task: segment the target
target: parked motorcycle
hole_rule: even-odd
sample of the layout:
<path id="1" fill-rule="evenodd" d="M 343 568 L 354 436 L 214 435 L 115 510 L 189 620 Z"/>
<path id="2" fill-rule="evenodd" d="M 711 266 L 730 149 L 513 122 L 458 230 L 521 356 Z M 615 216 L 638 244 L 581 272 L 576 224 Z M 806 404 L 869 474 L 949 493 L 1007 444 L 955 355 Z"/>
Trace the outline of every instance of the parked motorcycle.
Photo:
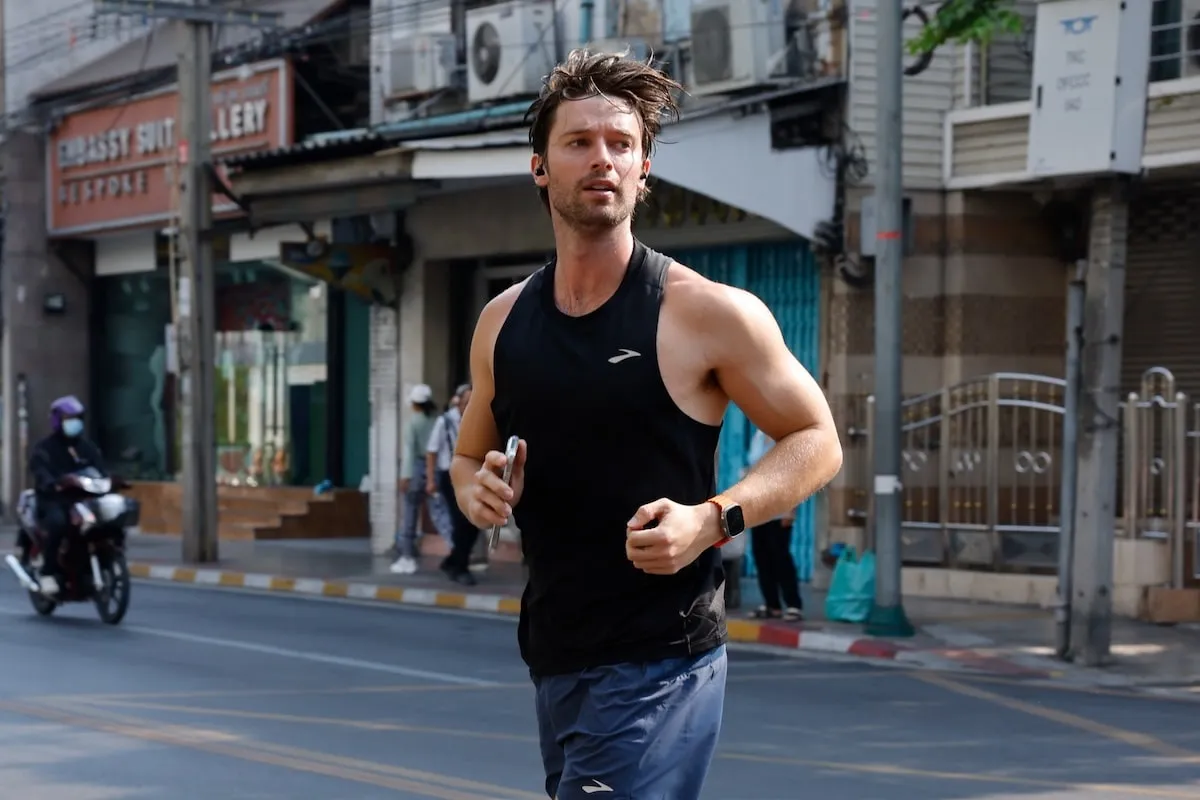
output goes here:
<path id="1" fill-rule="evenodd" d="M 22 492 L 18 502 L 18 517 L 21 525 L 17 540 L 17 555 L 7 554 L 5 561 L 29 595 L 31 603 L 38 614 L 48 617 L 63 603 L 93 601 L 103 623 L 115 625 L 120 623 L 128 610 L 131 584 L 125 554 L 126 529 L 139 523 L 140 507 L 137 501 L 113 491 L 128 486 L 123 481 L 103 476 L 93 467 L 63 477 L 60 483 L 63 499 L 69 502 L 73 532 L 65 538 L 59 555 L 61 568 L 59 592 L 52 596 L 45 595 L 37 579 L 45 558 L 56 556 L 44 552 L 47 535 L 37 523 L 36 495 L 30 488 Z"/>

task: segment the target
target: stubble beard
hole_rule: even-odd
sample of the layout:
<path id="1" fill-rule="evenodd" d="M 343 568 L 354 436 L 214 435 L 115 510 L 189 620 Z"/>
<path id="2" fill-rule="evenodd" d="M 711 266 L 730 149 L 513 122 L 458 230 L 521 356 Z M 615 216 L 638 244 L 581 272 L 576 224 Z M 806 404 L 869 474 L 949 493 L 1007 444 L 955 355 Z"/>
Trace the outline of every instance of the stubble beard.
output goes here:
<path id="1" fill-rule="evenodd" d="M 578 193 L 569 194 L 565 200 L 551 194 L 551 205 L 562 220 L 575 230 L 587 233 L 602 233 L 618 227 L 632 218 L 636 201 L 631 201 L 624 189 L 618 189 L 616 202 L 605 206 L 594 206 Z"/>

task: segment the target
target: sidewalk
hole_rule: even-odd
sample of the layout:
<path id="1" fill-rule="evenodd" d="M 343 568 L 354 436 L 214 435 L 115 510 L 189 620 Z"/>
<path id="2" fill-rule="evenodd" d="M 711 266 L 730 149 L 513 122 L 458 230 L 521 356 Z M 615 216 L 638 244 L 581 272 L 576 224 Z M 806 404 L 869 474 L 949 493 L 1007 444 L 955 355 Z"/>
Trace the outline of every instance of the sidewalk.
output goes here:
<path id="1" fill-rule="evenodd" d="M 1113 664 L 1099 670 L 1053 660 L 1054 624 L 1051 610 L 922 598 L 905 598 L 905 608 L 918 633 L 911 639 L 887 640 L 865 636 L 860 625 L 827 622 L 823 617 L 824 594 L 805 586 L 806 621 L 802 624 L 750 621 L 746 613 L 760 602 L 755 580 L 741 580 L 742 608 L 729 611 L 729 633 L 732 641 L 784 648 L 882 659 L 917 666 L 972 671 L 1093 686 L 1178 688 L 1194 684 L 1200 700 L 1200 626 L 1158 626 L 1125 619 L 1113 620 Z M 182 566 L 180 538 L 160 535 L 131 535 L 127 544 L 131 573 L 137 578 L 475 611 L 508 615 L 518 614 L 524 582 L 520 565 L 496 563 L 475 574 L 479 585 L 467 588 L 452 582 L 438 570 L 438 557 L 426 558 L 415 576 L 397 576 L 388 571 L 392 558 L 372 556 L 367 539 L 221 542 L 221 563 L 203 567 Z M 11 536 L 0 532 L 0 545 L 11 545 Z"/>
<path id="2" fill-rule="evenodd" d="M 524 581 L 520 565 L 498 562 L 475 574 L 479 585 L 467 588 L 452 582 L 438 570 L 439 557 L 422 559 L 421 571 L 408 577 L 389 573 L 390 558 L 371 555 L 368 541 L 339 539 L 300 541 L 222 542 L 220 564 L 199 568 L 181 565 L 181 539 L 159 535 L 133 535 L 128 544 L 130 568 L 135 577 L 204 585 L 254 589 L 515 615 L 519 613 Z M 746 613 L 761 601 L 755 581 L 741 581 L 742 607 L 730 611 L 728 626 L 732 641 L 782 648 L 881 659 L 929 667 L 970 670 L 1034 678 L 1051 676 L 1058 668 L 1043 659 L 1012 660 L 948 644 L 923 630 L 911 639 L 895 641 L 866 637 L 859 625 L 830 622 L 823 619 L 823 594 L 805 589 L 806 622 L 799 624 L 750 620 Z M 926 618 L 938 620 L 937 614 L 960 620 L 963 611 L 926 601 L 918 604 Z M 1024 618 L 1040 612 L 1021 609 L 1006 611 L 1006 618 Z"/>

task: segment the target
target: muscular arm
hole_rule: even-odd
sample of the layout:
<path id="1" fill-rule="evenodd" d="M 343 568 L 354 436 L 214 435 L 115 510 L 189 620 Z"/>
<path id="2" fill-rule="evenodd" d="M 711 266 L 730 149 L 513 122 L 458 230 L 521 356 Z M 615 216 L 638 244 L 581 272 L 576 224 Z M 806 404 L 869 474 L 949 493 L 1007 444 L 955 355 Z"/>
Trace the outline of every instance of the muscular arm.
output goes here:
<path id="1" fill-rule="evenodd" d="M 450 471 L 450 475 L 459 507 L 472 523 L 484 527 L 480 520 L 472 519 L 468 509 L 469 495 L 475 484 L 475 474 L 482 467 L 486 453 L 501 448 L 500 435 L 490 407 L 495 393 L 492 366 L 496 338 L 524 283 L 511 287 L 488 303 L 480 315 L 472 340 L 470 358 L 472 393 L 461 420 L 458 438 Z"/>
<path id="2" fill-rule="evenodd" d="M 747 528 L 786 514 L 823 487 L 837 474 L 842 464 L 842 450 L 830 407 L 819 385 L 788 349 L 775 319 L 763 302 L 748 292 L 714 284 L 708 303 L 706 330 L 711 331 L 705 344 L 718 384 L 731 401 L 740 408 L 750 421 L 776 443 L 725 495 L 741 505 Z"/>

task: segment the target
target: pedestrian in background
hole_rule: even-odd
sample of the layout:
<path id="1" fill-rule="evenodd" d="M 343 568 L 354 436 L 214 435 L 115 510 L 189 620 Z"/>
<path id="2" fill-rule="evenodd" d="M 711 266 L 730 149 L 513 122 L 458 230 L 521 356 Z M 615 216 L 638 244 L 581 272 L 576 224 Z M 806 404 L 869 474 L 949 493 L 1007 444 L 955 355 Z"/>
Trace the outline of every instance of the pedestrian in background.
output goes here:
<path id="1" fill-rule="evenodd" d="M 431 388 L 425 384 L 419 384 L 410 391 L 409 400 L 413 413 L 404 428 L 400 469 L 399 487 L 403 500 L 403 513 L 402 526 L 396 537 L 397 560 L 391 565 L 390 572 L 397 574 L 413 574 L 418 570 L 416 541 L 419 531 L 422 507 L 427 507 L 432 521 L 440 533 L 450 528 L 449 513 L 442 499 L 426 492 L 427 464 L 424 450 L 437 419 L 437 406 L 433 401 Z"/>
<path id="2" fill-rule="evenodd" d="M 461 385 L 456 389 L 449 409 L 437 418 L 429 435 L 426 450 L 427 469 L 426 488 L 430 496 L 438 496 L 447 508 L 451 532 L 451 551 L 439 567 L 451 580 L 463 585 L 472 586 L 477 582 L 470 570 L 470 558 L 480 530 L 468 520 L 458 505 L 449 472 L 458 439 L 462 415 L 470 400 L 472 390 L 471 383 Z"/>
<path id="3" fill-rule="evenodd" d="M 764 602 L 749 614 L 753 617 L 762 619 L 779 618 L 788 621 L 803 620 L 802 603 L 797 570 L 791 552 L 791 542 L 795 513 L 793 508 L 784 514 L 757 525 L 751 530 L 751 551 L 754 559 L 758 583 Z M 747 469 L 753 468 L 776 444 L 760 429 L 752 437 L 747 457 Z"/>

